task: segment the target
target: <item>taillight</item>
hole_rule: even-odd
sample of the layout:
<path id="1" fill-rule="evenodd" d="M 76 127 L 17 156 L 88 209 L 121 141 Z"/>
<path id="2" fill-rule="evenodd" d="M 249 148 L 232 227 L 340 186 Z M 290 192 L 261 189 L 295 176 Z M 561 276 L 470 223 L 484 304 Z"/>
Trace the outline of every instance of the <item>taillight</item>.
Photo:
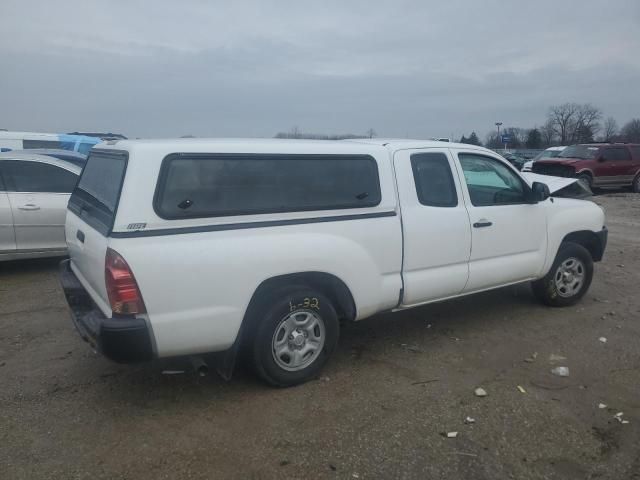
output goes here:
<path id="1" fill-rule="evenodd" d="M 137 314 L 146 313 L 146 309 L 141 294 L 134 276 L 129 266 L 122 256 L 114 250 L 108 248 L 105 260 L 105 280 L 107 292 L 112 311 L 117 314 Z"/>

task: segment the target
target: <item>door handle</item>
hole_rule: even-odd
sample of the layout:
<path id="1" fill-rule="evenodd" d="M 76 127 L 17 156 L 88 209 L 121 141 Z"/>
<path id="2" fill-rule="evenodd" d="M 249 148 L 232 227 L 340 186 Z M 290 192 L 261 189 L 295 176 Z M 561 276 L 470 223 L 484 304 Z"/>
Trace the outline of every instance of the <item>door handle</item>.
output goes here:
<path id="1" fill-rule="evenodd" d="M 478 222 L 474 223 L 473 226 L 475 228 L 483 228 L 492 226 L 492 222 L 483 219 Z"/>
<path id="2" fill-rule="evenodd" d="M 31 211 L 40 210 L 40 207 L 34 204 L 26 204 L 22 206 L 17 207 L 19 208 L 18 209 L 26 211 Z"/>

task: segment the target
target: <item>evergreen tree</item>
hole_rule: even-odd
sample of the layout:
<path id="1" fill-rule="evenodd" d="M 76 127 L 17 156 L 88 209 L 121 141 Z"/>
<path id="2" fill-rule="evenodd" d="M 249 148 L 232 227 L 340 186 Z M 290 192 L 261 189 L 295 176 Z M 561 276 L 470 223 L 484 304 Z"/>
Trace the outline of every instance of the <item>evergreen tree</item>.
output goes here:
<path id="1" fill-rule="evenodd" d="M 472 144 L 470 145 L 482 146 L 482 144 L 474 130 L 472 132 L 469 138 L 468 139 L 467 143 Z"/>
<path id="2" fill-rule="evenodd" d="M 542 148 L 542 135 L 540 131 L 536 126 L 532 129 L 528 131 L 526 143 L 527 148 L 532 149 L 538 149 Z"/>

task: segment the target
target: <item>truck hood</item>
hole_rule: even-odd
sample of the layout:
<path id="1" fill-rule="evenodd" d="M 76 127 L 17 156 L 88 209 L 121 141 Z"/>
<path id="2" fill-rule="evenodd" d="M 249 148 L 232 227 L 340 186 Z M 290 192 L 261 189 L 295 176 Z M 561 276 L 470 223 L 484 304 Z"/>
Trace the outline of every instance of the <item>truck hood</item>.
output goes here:
<path id="1" fill-rule="evenodd" d="M 521 175 L 531 187 L 534 181 L 546 184 L 549 188 L 550 192 L 552 196 L 557 196 L 573 198 L 585 198 L 591 196 L 592 193 L 588 187 L 576 178 L 569 178 L 544 175 L 528 172 L 522 172 Z"/>

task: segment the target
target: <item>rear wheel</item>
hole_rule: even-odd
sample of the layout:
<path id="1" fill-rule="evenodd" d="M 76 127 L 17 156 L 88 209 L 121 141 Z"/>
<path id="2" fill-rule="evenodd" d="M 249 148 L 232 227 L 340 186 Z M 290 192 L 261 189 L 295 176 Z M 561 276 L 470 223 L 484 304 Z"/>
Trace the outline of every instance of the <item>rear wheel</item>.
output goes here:
<path id="1" fill-rule="evenodd" d="M 269 384 L 280 387 L 286 387 L 303 383 L 316 377 L 319 373 L 335 348 L 339 334 L 339 324 L 338 317 L 331 301 L 321 293 L 308 288 L 297 288 L 293 290 L 274 292 L 274 297 L 260 302 L 264 308 L 253 313 L 257 317 L 253 319 L 254 331 L 251 343 L 251 354 L 252 364 L 257 374 Z"/>
<path id="2" fill-rule="evenodd" d="M 545 277 L 532 283 L 533 292 L 540 301 L 547 305 L 556 307 L 569 306 L 574 304 L 582 298 L 590 286 L 593 276 L 593 261 L 589 252 L 583 246 L 570 242 L 561 245 L 552 267 Z"/>
<path id="3" fill-rule="evenodd" d="M 632 191 L 635 193 L 640 193 L 640 172 L 635 178 L 632 184 Z"/>

